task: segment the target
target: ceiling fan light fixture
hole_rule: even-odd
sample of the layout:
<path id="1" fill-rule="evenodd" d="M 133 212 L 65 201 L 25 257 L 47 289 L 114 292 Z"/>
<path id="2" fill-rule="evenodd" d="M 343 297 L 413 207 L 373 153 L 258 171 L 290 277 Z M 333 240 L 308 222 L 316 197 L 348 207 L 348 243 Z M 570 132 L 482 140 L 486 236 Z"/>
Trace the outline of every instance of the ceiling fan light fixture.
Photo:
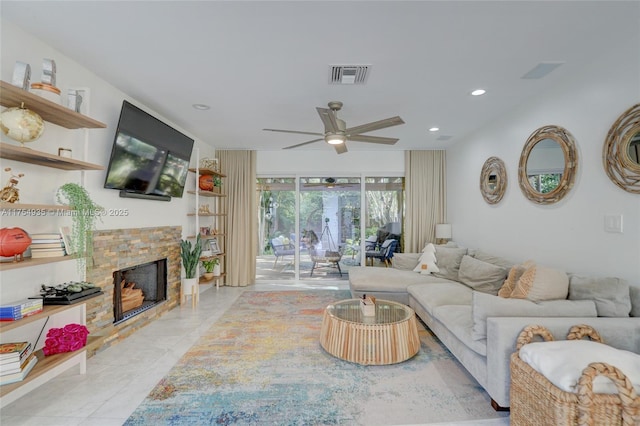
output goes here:
<path id="1" fill-rule="evenodd" d="M 325 136 L 325 140 L 328 144 L 335 145 L 339 145 L 344 143 L 346 139 L 344 135 L 338 134 L 332 134 L 334 135 L 329 135 Z"/>

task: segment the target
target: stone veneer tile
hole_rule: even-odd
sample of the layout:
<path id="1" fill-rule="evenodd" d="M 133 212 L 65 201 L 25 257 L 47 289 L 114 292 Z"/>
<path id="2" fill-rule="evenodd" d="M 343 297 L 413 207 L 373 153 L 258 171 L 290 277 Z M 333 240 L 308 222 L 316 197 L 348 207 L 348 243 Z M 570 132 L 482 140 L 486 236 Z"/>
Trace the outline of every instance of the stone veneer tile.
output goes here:
<path id="1" fill-rule="evenodd" d="M 94 232 L 93 268 L 87 273 L 87 280 L 101 287 L 104 294 L 86 301 L 87 326 L 93 335 L 103 337 L 103 344 L 96 351 L 108 347 L 134 332 L 179 304 L 181 265 L 180 254 L 181 226 L 153 227 L 155 228 L 99 230 Z M 167 300 L 160 304 L 128 320 L 114 326 L 113 303 L 113 271 L 157 260 L 167 257 Z"/>

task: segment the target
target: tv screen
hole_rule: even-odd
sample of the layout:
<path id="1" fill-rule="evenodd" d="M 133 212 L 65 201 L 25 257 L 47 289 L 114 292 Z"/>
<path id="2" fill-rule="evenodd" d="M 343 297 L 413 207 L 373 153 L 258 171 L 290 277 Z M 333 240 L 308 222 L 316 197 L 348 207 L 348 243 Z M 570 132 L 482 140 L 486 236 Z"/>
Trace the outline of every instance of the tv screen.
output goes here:
<path id="1" fill-rule="evenodd" d="M 105 181 L 104 187 L 139 194 L 176 197 L 182 197 L 194 141 L 190 138 L 126 101 L 123 101 L 120 117 Z"/>

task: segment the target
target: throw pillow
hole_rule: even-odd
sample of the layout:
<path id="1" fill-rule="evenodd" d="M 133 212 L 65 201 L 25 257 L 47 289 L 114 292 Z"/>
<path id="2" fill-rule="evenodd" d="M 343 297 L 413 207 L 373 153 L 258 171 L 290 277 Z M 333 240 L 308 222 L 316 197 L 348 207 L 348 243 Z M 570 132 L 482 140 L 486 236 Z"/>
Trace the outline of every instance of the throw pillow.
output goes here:
<path id="1" fill-rule="evenodd" d="M 478 248 L 473 255 L 476 259 L 499 266 L 508 270 L 515 265 L 515 262 L 509 260 L 501 257 L 490 254 Z"/>
<path id="2" fill-rule="evenodd" d="M 463 255 L 458 274 L 458 280 L 462 283 L 475 290 L 490 294 L 497 295 L 499 290 L 503 284 L 507 275 L 507 269 L 499 266 L 476 259 L 468 255 Z"/>
<path id="3" fill-rule="evenodd" d="M 640 317 L 640 287 L 630 286 L 629 291 L 630 289 L 630 296 L 632 308 L 631 309 L 630 316 L 635 317 Z"/>
<path id="4" fill-rule="evenodd" d="M 576 301 L 564 300 L 551 300 L 536 303 L 528 300 L 512 299 L 506 299 L 496 296 L 480 292 L 474 291 L 472 297 L 472 310 L 473 320 L 472 337 L 475 341 L 487 338 L 487 318 L 492 317 L 596 317 L 597 313 L 594 302 L 585 300 Z"/>
<path id="5" fill-rule="evenodd" d="M 526 269 L 523 265 L 514 265 L 509 272 L 507 278 L 504 282 L 498 293 L 498 296 L 504 298 L 509 298 L 511 294 L 515 288 L 517 282 L 522 275 Z"/>
<path id="6" fill-rule="evenodd" d="M 418 264 L 412 271 L 416 272 L 429 275 L 435 272 L 439 272 L 439 269 L 436 264 L 436 258 L 434 253 L 430 252 L 426 252 L 421 255 Z"/>
<path id="7" fill-rule="evenodd" d="M 566 299 L 568 294 L 569 284 L 569 279 L 565 272 L 537 265 L 532 265 L 522 274 L 509 298 L 526 299 L 537 302 L 537 301 L 561 299 Z"/>
<path id="8" fill-rule="evenodd" d="M 596 303 L 596 308 L 600 317 L 628 317 L 631 310 L 631 302 L 629 285 L 625 280 L 613 277 L 601 278 L 591 278 L 572 275 L 569 284 L 569 299 L 574 300 L 592 300 Z"/>
<path id="9" fill-rule="evenodd" d="M 637 392 L 640 391 L 640 355 L 629 351 L 614 348 L 605 344 L 584 340 L 573 341 L 569 340 L 562 341 L 537 342 L 524 345 L 519 352 L 520 359 L 525 362 L 560 389 L 566 392 L 575 393 L 577 389 L 577 385 L 583 371 L 590 363 L 599 362 L 605 362 L 614 365 L 623 372 Z M 593 381 L 593 392 L 604 394 L 618 394 L 618 390 L 612 381 L 604 376 L 596 376 Z"/>
<path id="10" fill-rule="evenodd" d="M 440 271 L 432 274 L 440 278 L 444 278 L 456 281 L 458 280 L 458 273 L 463 256 L 467 254 L 467 248 L 459 248 L 436 246 L 436 262 Z"/>
<path id="11" fill-rule="evenodd" d="M 515 288 L 518 281 L 522 275 L 529 267 L 534 265 L 534 261 L 528 261 L 521 265 L 514 265 L 510 270 L 507 277 L 499 291 L 498 296 L 505 298 L 511 297 L 511 294 Z"/>

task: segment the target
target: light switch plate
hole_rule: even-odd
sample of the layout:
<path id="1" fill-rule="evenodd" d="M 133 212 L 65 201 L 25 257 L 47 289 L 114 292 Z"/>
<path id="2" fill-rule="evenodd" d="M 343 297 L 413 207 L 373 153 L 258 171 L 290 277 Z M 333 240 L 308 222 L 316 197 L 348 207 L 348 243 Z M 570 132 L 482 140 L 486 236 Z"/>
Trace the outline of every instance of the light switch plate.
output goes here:
<path id="1" fill-rule="evenodd" d="M 623 233 L 623 216 L 620 214 L 605 214 L 605 231 L 613 233 Z"/>

